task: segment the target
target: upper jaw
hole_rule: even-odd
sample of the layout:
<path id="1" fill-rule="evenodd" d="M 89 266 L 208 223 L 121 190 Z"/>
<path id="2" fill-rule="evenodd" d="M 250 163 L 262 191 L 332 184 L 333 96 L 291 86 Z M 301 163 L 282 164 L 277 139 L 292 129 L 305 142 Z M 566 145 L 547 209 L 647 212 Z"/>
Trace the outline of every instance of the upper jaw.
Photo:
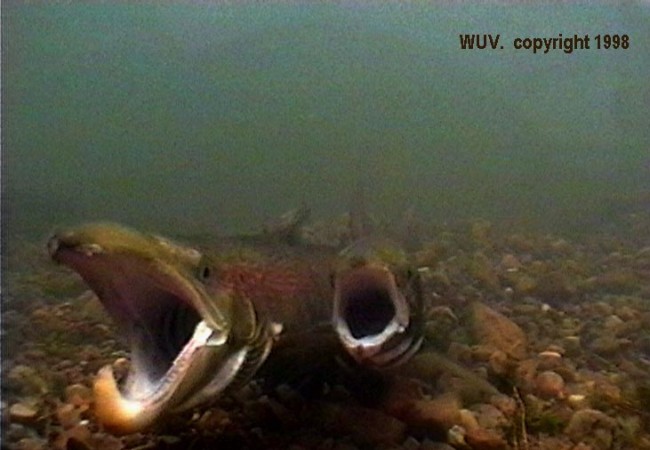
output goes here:
<path id="1" fill-rule="evenodd" d="M 131 369 L 125 383 L 119 388 L 109 365 L 100 371 L 94 385 L 97 418 L 108 428 L 119 433 L 139 431 L 157 422 L 165 412 L 183 410 L 218 394 L 234 380 L 242 366 L 246 364 L 251 343 L 232 339 L 228 293 L 209 292 L 193 272 L 202 256 L 196 251 L 113 225 L 90 225 L 77 229 L 56 234 L 48 241 L 48 251 L 53 259 L 77 271 L 96 294 L 129 341 L 132 357 Z M 264 334 L 260 339 L 264 345 L 271 340 Z"/>

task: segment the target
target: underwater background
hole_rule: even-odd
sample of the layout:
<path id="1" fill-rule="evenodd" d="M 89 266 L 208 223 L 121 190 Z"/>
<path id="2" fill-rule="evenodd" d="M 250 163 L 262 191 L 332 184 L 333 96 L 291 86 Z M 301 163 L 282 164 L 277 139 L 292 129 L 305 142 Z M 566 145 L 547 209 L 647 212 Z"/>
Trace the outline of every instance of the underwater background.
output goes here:
<path id="1" fill-rule="evenodd" d="M 341 1 L 336 3 L 172 2 L 164 4 L 29 2 L 2 1 L 2 69 L 0 379 L 0 448 L 10 450 L 248 449 L 395 450 L 511 449 L 515 450 L 650 449 L 650 2 L 630 1 L 615 3 L 478 4 Z M 178 294 L 212 272 L 202 261 L 215 257 L 221 282 L 238 274 L 259 287 L 234 298 L 258 297 L 291 311 L 293 300 L 311 315 L 344 297 L 339 286 L 352 287 L 362 307 L 348 308 L 373 327 L 405 307 L 393 295 L 413 300 L 409 315 L 417 325 L 402 333 L 411 341 L 391 342 L 408 360 L 394 372 L 355 370 L 320 335 L 342 312 L 327 312 L 324 323 L 302 323 L 286 362 L 275 344 L 268 361 L 242 389 L 219 391 L 212 404 L 183 413 L 163 410 L 157 426 L 124 436 L 113 435 L 99 412 L 98 373 L 110 367 L 128 387 L 133 370 L 151 371 L 128 360 L 150 351 L 155 378 L 164 369 L 153 346 L 139 350 L 136 329 L 144 324 L 151 330 L 149 344 L 164 342 L 168 362 L 189 346 L 187 330 L 203 331 Z M 206 256 L 191 266 L 164 256 L 174 247 L 159 242 L 151 259 L 139 257 L 138 243 L 120 246 L 120 231 L 106 232 L 107 245 L 75 243 L 75 225 L 96 220 L 118 222 L 186 242 Z M 590 36 L 590 49 L 534 51 L 514 48 L 517 40 L 561 37 Z M 340 269 L 375 246 L 383 276 L 399 281 L 396 286 Z M 99 247 L 102 257 L 97 276 L 73 260 L 82 253 L 89 262 Z M 596 49 L 598 35 L 623 38 L 627 48 Z M 323 292 L 288 294 L 294 286 L 313 286 L 314 278 L 325 286 Z M 486 49 L 462 50 L 462 36 L 480 38 Z M 277 264 L 286 285 L 265 274 Z M 421 348 L 409 359 L 415 338 Z"/>
<path id="2" fill-rule="evenodd" d="M 616 6 L 551 4 L 534 6 L 375 4 L 355 1 L 316 5 L 286 4 L 49 5 L 2 2 L 2 148 L 3 224 L 6 232 L 44 236 L 57 226 L 101 218 L 156 230 L 189 230 L 231 233 L 257 229 L 262 222 L 304 202 L 316 217 L 329 217 L 349 211 L 357 184 L 365 185 L 370 213 L 392 221 L 411 208 L 427 221 L 440 222 L 479 217 L 494 221 L 565 232 L 601 224 L 624 208 L 650 202 L 650 123 L 647 116 L 650 103 L 650 8 L 647 3 L 626 2 Z M 560 50 L 542 54 L 512 48 L 514 38 L 592 35 L 592 48 L 567 54 Z M 504 50 L 460 50 L 459 34 L 499 34 Z M 593 35 L 608 34 L 629 35 L 629 49 L 594 49 Z"/>

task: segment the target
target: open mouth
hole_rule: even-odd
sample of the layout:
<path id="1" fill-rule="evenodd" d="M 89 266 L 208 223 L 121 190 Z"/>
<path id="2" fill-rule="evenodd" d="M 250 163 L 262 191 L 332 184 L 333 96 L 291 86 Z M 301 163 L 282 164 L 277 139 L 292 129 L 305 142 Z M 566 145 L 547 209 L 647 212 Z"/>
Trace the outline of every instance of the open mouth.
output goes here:
<path id="1" fill-rule="evenodd" d="M 164 412 L 186 409 L 222 391 L 236 376 L 247 357 L 247 348 L 230 348 L 228 340 L 228 322 L 222 317 L 216 317 L 199 309 L 209 301 L 206 293 L 194 279 L 194 274 L 185 273 L 176 266 L 195 268 L 200 257 L 198 252 L 180 247 L 172 251 L 169 243 L 160 243 L 120 228 L 110 228 L 109 237 L 99 227 L 89 228 L 76 232 L 59 233 L 49 240 L 48 249 L 52 258 L 76 271 L 97 295 L 105 308 L 129 343 L 131 352 L 131 365 L 125 381 L 118 387 L 110 366 L 101 369 L 94 384 L 96 413 L 100 422 L 113 431 L 125 433 L 138 431 L 154 423 Z M 134 251 L 147 245 L 163 252 Z M 167 262 L 161 255 L 175 257 Z M 112 245 L 116 240 L 127 244 Z M 183 264 L 174 264 L 180 258 Z"/>
<path id="2" fill-rule="evenodd" d="M 411 333 L 411 311 L 407 300 L 397 287 L 394 276 L 386 267 L 368 265 L 360 265 L 340 274 L 336 280 L 333 314 L 334 327 L 346 351 L 358 362 L 365 365 L 384 367 L 397 365 L 415 352 L 421 341 Z"/>
<path id="3" fill-rule="evenodd" d="M 343 308 L 343 317 L 353 338 L 360 340 L 381 334 L 388 326 L 395 317 L 396 310 L 390 278 L 380 271 L 364 268 L 351 273 L 341 281 L 340 291 Z"/>

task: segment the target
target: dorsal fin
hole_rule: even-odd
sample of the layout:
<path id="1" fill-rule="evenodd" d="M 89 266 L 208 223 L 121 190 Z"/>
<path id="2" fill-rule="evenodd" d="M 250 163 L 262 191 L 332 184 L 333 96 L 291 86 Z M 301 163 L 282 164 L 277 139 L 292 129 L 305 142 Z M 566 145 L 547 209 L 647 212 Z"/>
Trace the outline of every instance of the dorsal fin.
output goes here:
<path id="1" fill-rule="evenodd" d="M 269 240 L 286 243 L 290 245 L 297 245 L 301 240 L 302 228 L 311 215 L 311 210 L 304 202 L 300 207 L 286 212 L 276 219 L 268 222 L 263 226 L 262 235 Z"/>

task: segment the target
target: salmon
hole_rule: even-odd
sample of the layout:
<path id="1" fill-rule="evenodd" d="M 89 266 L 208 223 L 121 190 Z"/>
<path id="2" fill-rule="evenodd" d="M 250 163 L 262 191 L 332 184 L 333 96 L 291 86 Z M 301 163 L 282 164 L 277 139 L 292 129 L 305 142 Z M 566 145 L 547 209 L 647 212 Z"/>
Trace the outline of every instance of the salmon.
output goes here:
<path id="1" fill-rule="evenodd" d="M 249 380 L 269 357 L 282 349 L 311 346 L 302 354 L 327 355 L 342 350 L 354 365 L 380 370 L 404 363 L 418 350 L 422 341 L 422 296 L 418 273 L 410 269 L 407 258 L 398 248 L 383 241 L 361 240 L 340 252 L 318 248 L 303 252 L 293 249 L 278 259 L 244 249 L 235 258 L 226 251 L 208 252 L 153 234 L 143 233 L 117 224 L 94 223 L 55 233 L 47 244 L 52 259 L 75 270 L 96 294 L 130 345 L 131 365 L 125 381 L 118 384 L 110 365 L 100 369 L 94 384 L 96 417 L 105 427 L 118 434 L 141 431 L 163 420 L 167 415 L 186 410 L 213 400 L 226 391 L 237 389 Z"/>

